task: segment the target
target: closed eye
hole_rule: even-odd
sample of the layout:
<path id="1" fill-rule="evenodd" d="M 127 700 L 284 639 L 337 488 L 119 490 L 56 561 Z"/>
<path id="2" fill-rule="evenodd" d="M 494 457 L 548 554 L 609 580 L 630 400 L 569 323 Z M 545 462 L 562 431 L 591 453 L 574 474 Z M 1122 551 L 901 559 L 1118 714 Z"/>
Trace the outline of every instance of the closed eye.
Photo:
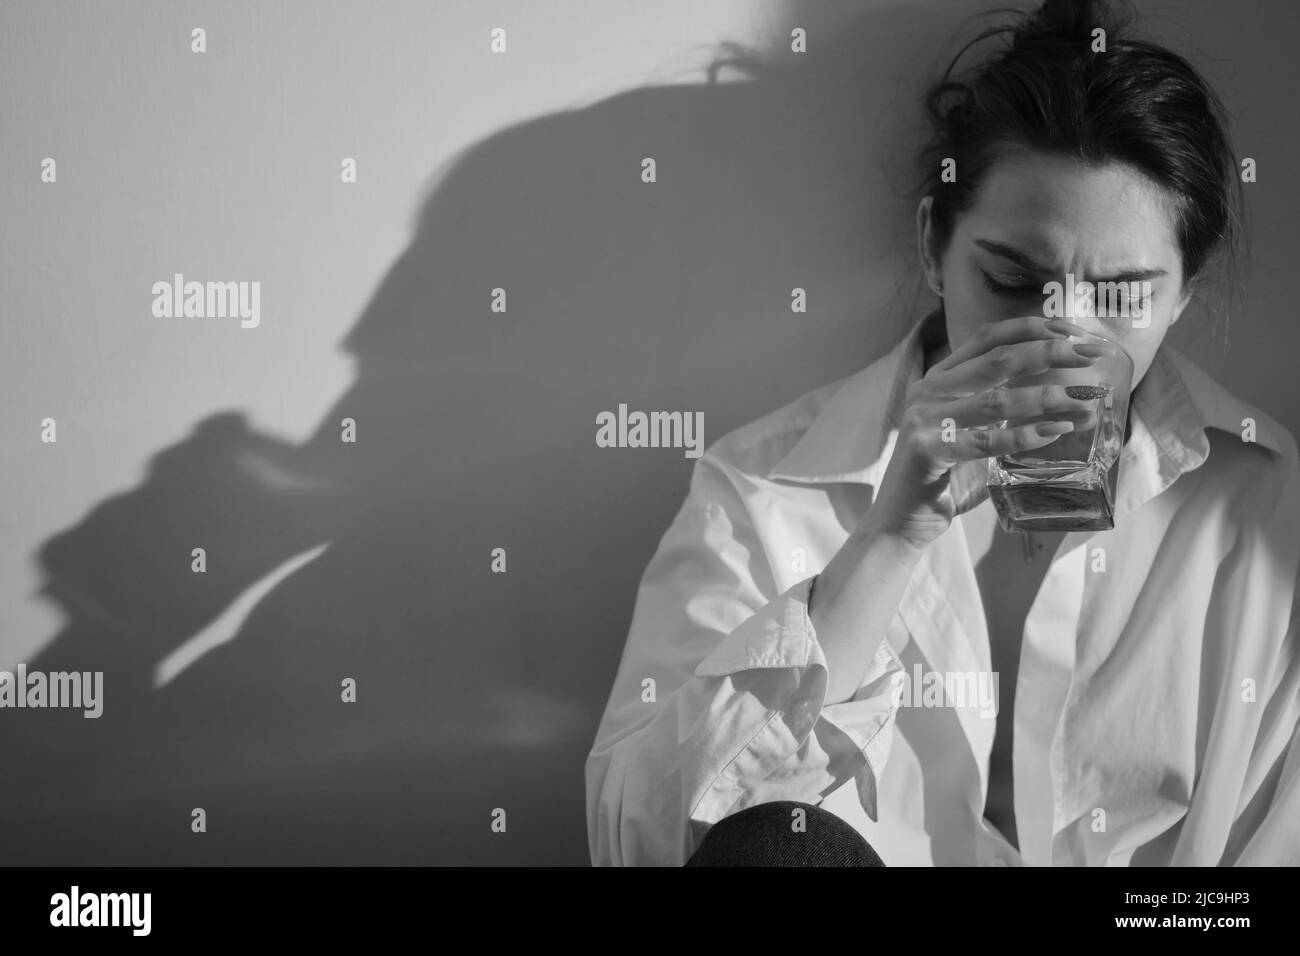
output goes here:
<path id="1" fill-rule="evenodd" d="M 980 268 L 983 284 L 992 294 L 1010 297 L 1019 297 L 1034 294 L 1041 294 L 1041 290 L 1037 286 L 1020 283 L 1000 281 L 984 270 Z"/>

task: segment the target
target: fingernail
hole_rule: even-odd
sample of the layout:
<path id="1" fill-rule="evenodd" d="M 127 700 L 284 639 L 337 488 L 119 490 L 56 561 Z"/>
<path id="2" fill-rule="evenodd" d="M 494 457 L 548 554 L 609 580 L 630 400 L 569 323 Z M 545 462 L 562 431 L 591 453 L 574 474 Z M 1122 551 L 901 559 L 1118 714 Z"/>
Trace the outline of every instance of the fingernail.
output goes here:
<path id="1" fill-rule="evenodd" d="M 1065 391 L 1068 396 L 1077 400 L 1091 400 L 1103 397 L 1108 393 L 1108 389 L 1101 386 L 1066 386 Z"/>
<path id="2" fill-rule="evenodd" d="M 1081 356 L 1088 358 L 1095 358 L 1102 357 L 1108 354 L 1107 350 L 1100 345 L 1084 343 L 1073 346 L 1074 351 Z"/>
<path id="3" fill-rule="evenodd" d="M 1038 435 L 1045 437 L 1052 435 L 1059 435 L 1074 430 L 1074 423 L 1066 421 L 1054 421 L 1041 423 L 1035 426 L 1035 430 Z"/>

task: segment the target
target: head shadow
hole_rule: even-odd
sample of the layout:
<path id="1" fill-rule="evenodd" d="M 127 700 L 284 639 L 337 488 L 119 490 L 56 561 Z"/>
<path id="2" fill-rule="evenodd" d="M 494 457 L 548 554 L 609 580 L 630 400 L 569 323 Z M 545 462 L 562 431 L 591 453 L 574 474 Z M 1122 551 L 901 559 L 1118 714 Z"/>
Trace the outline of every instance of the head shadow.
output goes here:
<path id="1" fill-rule="evenodd" d="M 0 804 L 11 863 L 587 863 L 583 766 L 623 648 L 640 575 L 684 495 L 693 463 L 679 448 L 598 448 L 596 414 L 618 409 L 703 412 L 706 441 L 871 361 L 898 340 L 921 291 L 895 254 L 912 240 L 911 209 L 898 192 L 916 121 L 917 84 L 951 30 L 960 3 L 894 4 L 833 25 L 807 1 L 787 8 L 767 60 L 721 65 L 712 82 L 644 88 L 509 127 L 470 147 L 436 170 L 410 238 L 342 345 L 355 359 L 356 379 L 301 445 L 255 432 L 238 409 L 213 415 L 151 459 L 142 483 L 99 504 L 39 549 L 44 594 L 67 621 L 28 669 L 104 671 L 104 716 L 21 710 L 0 731 L 13 779 Z M 815 56 L 789 54 L 788 29 L 805 24 Z M 207 839 L 190 830 L 193 808 L 207 811 Z M 807 290 L 807 312 L 791 311 L 792 289 Z M 644 158 L 655 159 L 656 182 L 642 182 Z M 347 678 L 356 681 L 356 703 L 340 700 Z M 495 548 L 505 549 L 506 572 L 492 572 Z M 505 810 L 505 832 L 493 832 L 494 810 Z M 194 548 L 204 548 L 205 571 L 194 571 Z M 492 311 L 495 289 L 504 290 L 505 311 Z M 355 442 L 342 441 L 346 419 L 355 423 Z"/>

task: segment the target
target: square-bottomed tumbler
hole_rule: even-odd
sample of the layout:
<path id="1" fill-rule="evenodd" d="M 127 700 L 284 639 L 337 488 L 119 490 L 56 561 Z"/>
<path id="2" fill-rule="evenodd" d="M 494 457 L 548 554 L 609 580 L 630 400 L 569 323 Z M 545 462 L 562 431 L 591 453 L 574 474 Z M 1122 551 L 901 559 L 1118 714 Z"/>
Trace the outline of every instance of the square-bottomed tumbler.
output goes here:
<path id="1" fill-rule="evenodd" d="M 1105 353 L 1083 368 L 1058 368 L 1009 380 L 1001 388 L 1014 388 L 1046 384 L 1064 385 L 1070 396 L 1092 402 L 1086 421 L 1077 419 L 1074 430 L 1059 436 L 1044 446 L 1024 452 L 990 458 L 987 487 L 1003 531 L 1044 532 L 1106 530 L 1114 527 L 1114 504 L 1120 454 L 1123 447 L 1134 364 L 1127 352 L 1117 343 L 1097 333 L 1080 328 L 1069 336 L 1071 344 L 1097 344 Z M 1049 421 L 1053 417 L 1045 414 L 1031 421 Z M 1003 420 L 997 426 L 1004 429 L 1009 424 Z"/>

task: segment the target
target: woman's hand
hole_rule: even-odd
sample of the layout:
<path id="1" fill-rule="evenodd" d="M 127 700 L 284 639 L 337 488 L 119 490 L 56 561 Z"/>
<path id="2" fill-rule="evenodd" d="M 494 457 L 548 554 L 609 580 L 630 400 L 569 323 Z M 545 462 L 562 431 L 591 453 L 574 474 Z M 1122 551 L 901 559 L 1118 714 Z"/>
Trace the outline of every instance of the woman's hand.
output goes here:
<path id="1" fill-rule="evenodd" d="M 1092 417 L 1094 401 L 1069 397 L 1061 385 L 1004 386 L 1008 381 L 1062 367 L 1086 367 L 1099 352 L 1088 353 L 1097 347 L 1081 344 L 1078 351 L 1066 337 L 1070 326 L 1038 316 L 991 322 L 909 387 L 893 454 L 868 517 L 874 533 L 883 533 L 922 550 L 945 531 L 955 516 L 973 508 L 987 497 L 985 459 L 1039 448 Z"/>

